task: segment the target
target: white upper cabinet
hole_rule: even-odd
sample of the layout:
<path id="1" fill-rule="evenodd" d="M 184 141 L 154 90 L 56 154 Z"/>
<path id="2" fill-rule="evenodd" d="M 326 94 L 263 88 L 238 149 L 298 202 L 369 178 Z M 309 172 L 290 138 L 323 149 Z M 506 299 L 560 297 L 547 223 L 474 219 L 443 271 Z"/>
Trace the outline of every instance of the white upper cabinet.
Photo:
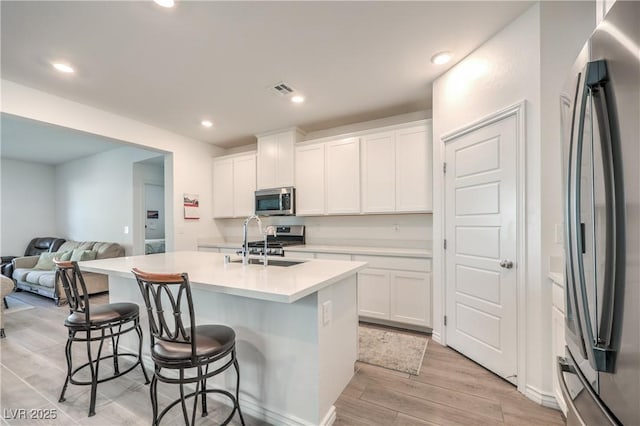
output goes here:
<path id="1" fill-rule="evenodd" d="M 360 159 L 360 142 L 359 138 L 349 138 L 326 143 L 326 200 L 328 214 L 349 214 L 360 213 L 360 169 L 359 165 Z"/>
<path id="2" fill-rule="evenodd" d="M 233 217 L 233 184 L 233 159 L 230 158 L 226 159 L 222 159 L 214 160 L 213 165 L 213 218 L 229 217 Z"/>
<path id="3" fill-rule="evenodd" d="M 296 191 L 296 215 L 360 214 L 360 197 L 359 138 L 347 138 L 345 139 L 301 145 L 296 147 L 295 181 Z"/>
<path id="4" fill-rule="evenodd" d="M 245 217 L 254 214 L 254 193 L 256 189 L 256 153 L 250 153 L 225 157 L 221 157 L 213 159 L 213 218 L 219 218 Z"/>
<path id="5" fill-rule="evenodd" d="M 395 156 L 395 139 L 393 131 L 379 134 L 364 136 L 362 146 L 362 172 L 363 186 L 362 191 L 363 210 L 370 213 L 385 212 L 395 212 L 395 187 L 396 183 L 395 176 L 396 165 Z"/>
<path id="6" fill-rule="evenodd" d="M 298 146 L 295 152 L 296 157 L 295 162 L 296 209 L 296 215 L 325 215 L 325 143 L 317 143 L 317 144 Z"/>
<path id="7" fill-rule="evenodd" d="M 363 137 L 362 150 L 362 213 L 409 212 L 427 212 L 432 210 L 432 138 L 431 121 L 424 124 L 396 130 L 367 135 Z"/>
<path id="8" fill-rule="evenodd" d="M 432 138 L 431 123 L 426 126 L 414 127 L 397 131 L 395 147 L 396 193 L 396 211 L 403 212 L 432 211 Z"/>
<path id="9" fill-rule="evenodd" d="M 294 186 L 294 155 L 295 143 L 302 138 L 302 133 L 297 129 L 291 129 L 286 131 L 262 135 L 258 135 L 257 166 L 257 188 L 261 189 L 274 188 L 286 186 Z"/>
<path id="10" fill-rule="evenodd" d="M 234 158 L 233 179 L 233 187 L 234 191 L 233 198 L 234 217 L 246 217 L 254 214 L 255 210 L 255 199 L 254 195 L 256 188 L 256 154 Z"/>

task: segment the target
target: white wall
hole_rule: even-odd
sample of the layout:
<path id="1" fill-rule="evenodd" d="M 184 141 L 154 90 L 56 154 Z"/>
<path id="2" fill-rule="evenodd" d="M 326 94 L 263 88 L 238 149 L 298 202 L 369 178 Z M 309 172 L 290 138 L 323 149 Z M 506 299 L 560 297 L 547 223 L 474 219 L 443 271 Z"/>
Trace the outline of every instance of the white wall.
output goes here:
<path id="1" fill-rule="evenodd" d="M 550 288 L 547 278 L 548 266 L 549 236 L 561 215 L 559 200 L 561 178 L 558 159 L 554 154 L 559 148 L 559 90 L 570 65 L 593 25 L 593 4 L 588 2 L 543 2 L 536 4 L 436 81 L 433 88 L 434 158 L 443 161 L 444 150 L 440 141 L 443 135 L 521 101 L 526 100 L 526 212 L 526 266 L 526 281 L 524 285 L 527 311 L 523 313 L 526 347 L 518 349 L 526 353 L 525 379 L 527 396 L 540 402 L 552 404 L 551 394 L 550 337 Z M 441 249 L 443 216 L 443 174 L 434 173 L 434 337 L 441 337 L 443 333 L 443 254 Z M 484 67 L 484 74 L 469 80 L 468 68 L 478 64 Z"/>
<path id="2" fill-rule="evenodd" d="M 35 237 L 65 237 L 56 228 L 56 205 L 55 170 L 54 166 L 2 158 L 0 162 L 1 199 L 0 242 L 0 252 L 3 256 L 16 255 L 23 255 L 26 248 L 31 239 Z"/>
<path id="3" fill-rule="evenodd" d="M 56 167 L 57 229 L 70 240 L 81 241 L 102 241 L 117 242 L 124 246 L 127 254 L 132 254 L 133 242 L 134 209 L 133 204 L 133 166 L 135 162 L 158 156 L 157 152 L 131 147 L 124 147 L 65 163 Z M 124 233 L 124 226 L 129 228 L 128 233 Z"/>
<path id="4" fill-rule="evenodd" d="M 195 250 L 197 246 L 197 239 L 204 235 L 216 237 L 219 233 L 212 218 L 212 191 L 211 158 L 219 155 L 224 151 L 212 145 L 191 139 L 121 116 L 55 96 L 8 81 L 1 80 L 2 98 L 1 107 L 3 112 L 105 136 L 137 145 L 142 148 L 150 148 L 173 154 L 165 157 L 165 179 L 167 222 L 167 233 L 166 237 L 168 250 Z M 202 220 L 183 220 L 182 198 L 184 193 L 195 193 L 200 195 L 200 208 Z"/>
<path id="5" fill-rule="evenodd" d="M 432 214 L 391 214 L 389 215 L 331 216 L 309 217 L 271 217 L 263 219 L 263 224 L 301 224 L 306 226 L 306 243 L 317 245 L 372 246 L 431 249 L 432 237 Z M 226 242 L 242 242 L 242 229 L 243 219 L 220 219 L 216 221 Z M 259 239 L 256 225 L 251 223 L 249 229 L 249 239 Z"/>

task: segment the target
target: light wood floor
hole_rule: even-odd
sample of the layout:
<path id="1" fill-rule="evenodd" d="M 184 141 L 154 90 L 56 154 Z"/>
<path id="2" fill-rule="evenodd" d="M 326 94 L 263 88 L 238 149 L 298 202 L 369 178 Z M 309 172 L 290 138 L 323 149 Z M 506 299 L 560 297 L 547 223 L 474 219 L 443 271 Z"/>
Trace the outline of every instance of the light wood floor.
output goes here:
<path id="1" fill-rule="evenodd" d="M 514 387 L 456 352 L 430 341 L 419 376 L 413 376 L 359 363 L 356 374 L 336 403 L 337 413 L 336 426 L 357 425 L 560 425 L 565 424 L 560 412 L 538 406 L 517 392 Z M 113 381 L 103 383 L 98 386 L 97 415 L 88 419 L 87 414 L 89 400 L 88 387 L 70 385 L 67 391 L 67 401 L 58 404 L 58 398 L 65 374 L 64 345 L 66 341 L 66 330 L 62 323 L 68 312 L 66 307 L 57 308 L 50 299 L 22 292 L 17 296 L 36 307 L 32 309 L 5 314 L 4 321 L 7 338 L 0 340 L 0 412 L 2 424 L 41 425 L 55 424 L 66 425 L 145 425 L 150 423 L 151 411 L 148 392 L 139 369 Z M 10 410 L 55 409 L 56 420 L 12 420 Z M 212 408 L 208 417 L 197 419 L 197 425 L 211 425 L 219 423 L 224 416 L 225 407 Z M 159 386 L 161 404 L 169 400 L 173 390 Z M 163 424 L 172 425 L 181 423 L 177 416 L 167 418 Z M 250 426 L 265 424 L 245 415 L 246 423 Z M 92 303 L 105 303 L 107 296 L 93 296 Z M 81 350 L 80 356 L 87 355 Z"/>

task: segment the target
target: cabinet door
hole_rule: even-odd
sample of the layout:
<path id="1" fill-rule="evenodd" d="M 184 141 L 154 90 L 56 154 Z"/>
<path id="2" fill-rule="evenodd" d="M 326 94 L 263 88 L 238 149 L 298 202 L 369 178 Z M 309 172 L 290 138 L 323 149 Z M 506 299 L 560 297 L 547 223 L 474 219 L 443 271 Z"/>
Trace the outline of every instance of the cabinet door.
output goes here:
<path id="1" fill-rule="evenodd" d="M 552 361 L 554 366 L 557 362 L 557 356 L 563 357 L 566 356 L 565 351 L 565 339 L 564 332 L 565 322 L 563 313 L 554 306 L 552 306 L 552 327 L 551 331 L 552 335 Z M 553 392 L 557 402 L 563 412 L 566 416 L 567 409 L 559 382 L 557 374 L 552 374 L 553 388 Z"/>
<path id="2" fill-rule="evenodd" d="M 351 214 L 360 212 L 360 195 L 359 138 L 350 138 L 326 143 L 326 180 L 327 214 Z"/>
<path id="3" fill-rule="evenodd" d="M 277 187 L 278 140 L 278 134 L 261 137 L 258 140 L 258 157 L 257 170 L 258 174 L 257 181 L 257 186 L 259 189 L 272 188 Z"/>
<path id="4" fill-rule="evenodd" d="M 362 165 L 362 192 L 363 212 L 368 213 L 391 212 L 395 211 L 395 149 L 394 134 L 390 132 L 365 136 L 363 140 Z"/>
<path id="5" fill-rule="evenodd" d="M 404 129 L 396 132 L 395 155 L 396 184 L 395 203 L 396 211 L 403 212 L 432 211 L 432 162 L 431 135 L 430 126 L 420 126 L 415 128 Z"/>
<path id="6" fill-rule="evenodd" d="M 389 319 L 389 304 L 390 306 L 389 295 L 390 286 L 389 279 L 389 272 L 384 270 L 368 269 L 364 269 L 357 273 L 358 303 L 358 312 L 360 316 L 382 319 Z"/>
<path id="7" fill-rule="evenodd" d="M 233 160 L 231 159 L 214 161 L 213 166 L 213 217 L 217 218 L 232 217 L 233 215 Z"/>
<path id="8" fill-rule="evenodd" d="M 295 133 L 292 131 L 284 133 L 278 135 L 278 154 L 276 173 L 276 187 L 294 186 L 294 170 L 295 148 Z"/>
<path id="9" fill-rule="evenodd" d="M 233 213 L 234 217 L 246 217 L 254 214 L 255 210 L 254 201 L 254 195 L 256 188 L 256 156 L 254 155 L 239 157 L 234 159 L 233 174 Z"/>
<path id="10" fill-rule="evenodd" d="M 390 320 L 416 325 L 430 327 L 432 326 L 431 315 L 431 278 L 430 274 L 414 272 L 390 272 Z"/>
<path id="11" fill-rule="evenodd" d="M 325 143 L 302 146 L 296 148 L 295 170 L 296 194 L 296 215 L 322 215 L 326 213 L 325 208 Z"/>

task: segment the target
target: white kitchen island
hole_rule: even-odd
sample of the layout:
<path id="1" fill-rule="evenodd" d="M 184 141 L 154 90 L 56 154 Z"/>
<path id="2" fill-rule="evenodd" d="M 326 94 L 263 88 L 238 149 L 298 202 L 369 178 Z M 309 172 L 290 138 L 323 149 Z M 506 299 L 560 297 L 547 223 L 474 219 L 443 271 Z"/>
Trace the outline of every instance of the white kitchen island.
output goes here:
<path id="1" fill-rule="evenodd" d="M 357 359 L 358 328 L 356 272 L 367 266 L 365 262 L 310 260 L 291 266 L 243 265 L 239 263 L 225 263 L 223 254 L 189 251 L 136 256 L 80 262 L 81 270 L 108 274 L 110 302 L 132 301 L 145 306 L 131 269 L 135 267 L 150 272 L 187 272 L 191 283 L 197 324 L 218 323 L 227 325 L 235 329 L 237 353 L 240 366 L 240 402 L 242 411 L 273 424 L 302 425 L 331 425 L 335 418 L 335 402 L 354 374 L 354 364 Z M 143 348 L 147 365 L 152 365 L 149 355 L 149 341 L 146 311 L 141 309 L 142 324 L 145 341 Z M 235 385 L 234 374 L 225 374 L 216 384 L 232 389 Z"/>

